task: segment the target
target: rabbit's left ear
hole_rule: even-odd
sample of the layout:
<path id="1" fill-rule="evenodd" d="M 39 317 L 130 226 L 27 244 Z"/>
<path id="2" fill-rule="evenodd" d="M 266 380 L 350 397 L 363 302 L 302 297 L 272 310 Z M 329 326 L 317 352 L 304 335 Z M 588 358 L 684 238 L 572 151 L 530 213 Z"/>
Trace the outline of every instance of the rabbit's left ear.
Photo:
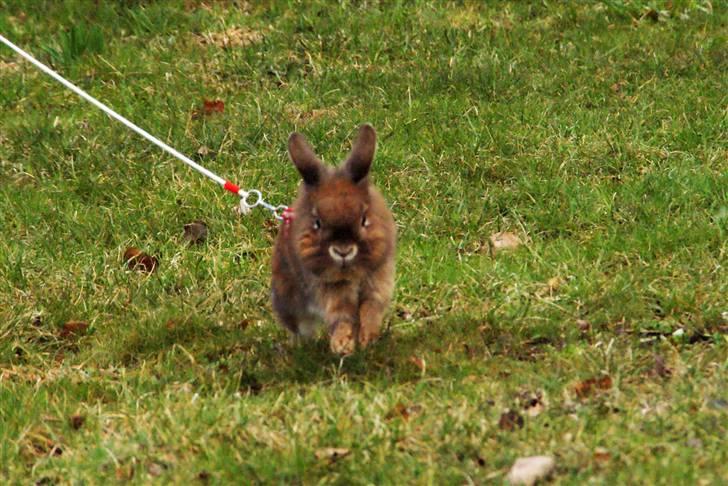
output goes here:
<path id="1" fill-rule="evenodd" d="M 358 134 L 348 158 L 343 165 L 344 169 L 351 179 L 356 183 L 365 178 L 368 174 L 371 164 L 373 160 L 376 147 L 376 133 L 373 127 L 367 123 L 359 127 Z"/>

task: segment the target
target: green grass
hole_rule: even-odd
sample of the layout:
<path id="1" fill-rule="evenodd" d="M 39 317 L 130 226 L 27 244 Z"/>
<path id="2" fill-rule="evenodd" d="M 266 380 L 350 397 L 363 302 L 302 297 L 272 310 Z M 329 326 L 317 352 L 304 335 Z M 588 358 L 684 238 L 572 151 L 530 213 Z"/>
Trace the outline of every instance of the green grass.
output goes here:
<path id="1" fill-rule="evenodd" d="M 522 455 L 553 454 L 558 462 L 552 481 L 567 484 L 724 484 L 728 479 L 728 317 L 728 118 L 726 8 L 722 1 L 500 2 L 311 2 L 0 0 L 0 31 L 80 85 L 186 154 L 195 155 L 211 169 L 281 204 L 291 201 L 299 180 L 284 151 L 288 133 L 302 130 L 329 164 L 343 157 L 357 125 L 368 120 L 379 130 L 379 148 L 372 176 L 391 204 L 399 227 L 397 295 L 381 342 L 343 361 L 329 355 L 325 341 L 291 349 L 268 304 L 270 248 L 276 227 L 262 210 L 242 219 L 231 212 L 235 200 L 0 47 L 0 482 L 50 484 L 226 482 L 376 484 L 482 484 L 503 482 L 511 463 Z M 159 257 L 160 269 L 150 276 L 125 269 L 121 254 L 132 245 Z M 527 244 L 512 252 L 489 256 L 487 240 L 496 231 L 515 231 Z M 188 246 L 181 235 L 184 223 L 206 220 L 211 233 L 204 245 Z M 580 381 L 610 375 L 611 388 L 578 397 Z M 224 100 L 225 113 L 193 119 L 204 98 Z M 215 34 L 237 27 L 248 45 L 217 46 Z M 501 430 L 498 418 L 510 408 L 524 416 L 523 428 Z M 90 328 L 80 337 L 62 337 L 62 325 L 70 320 L 85 320 Z M 332 463 L 314 455 L 324 447 L 347 447 L 352 453 Z M 530 418 L 523 403 L 539 392 L 545 408 Z"/>

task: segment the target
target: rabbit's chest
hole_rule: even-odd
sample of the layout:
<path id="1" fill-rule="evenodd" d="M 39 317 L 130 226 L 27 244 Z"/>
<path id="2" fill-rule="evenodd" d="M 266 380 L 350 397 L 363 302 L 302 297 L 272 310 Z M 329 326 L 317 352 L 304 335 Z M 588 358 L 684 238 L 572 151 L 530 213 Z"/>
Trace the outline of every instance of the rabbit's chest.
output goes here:
<path id="1" fill-rule="evenodd" d="M 320 304 L 319 302 L 310 302 L 306 305 L 305 312 L 310 319 L 317 320 L 324 320 L 325 314 L 324 308 Z"/>

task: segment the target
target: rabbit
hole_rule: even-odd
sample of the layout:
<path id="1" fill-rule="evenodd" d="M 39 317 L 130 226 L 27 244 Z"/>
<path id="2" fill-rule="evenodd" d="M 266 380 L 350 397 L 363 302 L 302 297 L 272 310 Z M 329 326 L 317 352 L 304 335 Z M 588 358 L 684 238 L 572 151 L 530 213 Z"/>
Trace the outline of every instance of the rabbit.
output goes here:
<path id="1" fill-rule="evenodd" d="M 290 158 L 302 177 L 297 197 L 291 208 L 293 216 L 281 225 L 275 243 L 272 259 L 272 307 L 280 324 L 291 332 L 294 341 L 314 336 L 317 325 L 324 323 L 328 331 L 330 350 L 341 356 L 351 354 L 357 346 L 364 348 L 378 338 L 382 321 L 394 292 L 396 229 L 393 216 L 380 192 L 371 183 L 368 176 L 376 146 L 376 132 L 370 124 L 359 126 L 358 134 L 348 158 L 337 168 L 326 166 L 317 157 L 303 135 L 294 132 L 289 136 L 288 147 Z"/>

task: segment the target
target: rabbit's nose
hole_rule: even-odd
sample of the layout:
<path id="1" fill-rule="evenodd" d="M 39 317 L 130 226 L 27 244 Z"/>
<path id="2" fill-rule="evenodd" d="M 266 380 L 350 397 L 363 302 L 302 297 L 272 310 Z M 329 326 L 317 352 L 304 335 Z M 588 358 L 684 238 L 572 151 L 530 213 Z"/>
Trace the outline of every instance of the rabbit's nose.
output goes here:
<path id="1" fill-rule="evenodd" d="M 357 255 L 358 249 L 355 244 L 335 244 L 330 246 L 329 251 L 330 254 L 334 260 L 341 261 L 348 261 L 352 259 Z"/>

